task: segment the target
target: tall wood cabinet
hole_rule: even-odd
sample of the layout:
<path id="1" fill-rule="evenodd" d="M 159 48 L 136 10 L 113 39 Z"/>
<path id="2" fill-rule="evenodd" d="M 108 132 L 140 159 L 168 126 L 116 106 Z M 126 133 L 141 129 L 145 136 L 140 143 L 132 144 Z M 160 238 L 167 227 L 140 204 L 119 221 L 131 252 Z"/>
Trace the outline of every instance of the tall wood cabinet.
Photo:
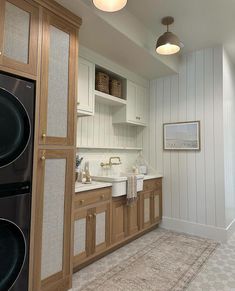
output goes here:
<path id="1" fill-rule="evenodd" d="M 28 76 L 34 79 L 36 78 L 37 68 L 37 54 L 39 27 L 39 7 L 32 1 L 30 2 L 22 0 L 0 0 L 0 68 L 16 74 L 19 72 L 24 73 Z"/>
<path id="2" fill-rule="evenodd" d="M 44 11 L 43 16 L 42 54 L 41 79 L 40 112 L 39 143 L 49 145 L 60 145 L 65 146 L 70 145 L 74 145 L 74 118 L 76 103 L 74 96 L 76 95 L 75 88 L 75 74 L 77 61 L 76 50 L 77 31 L 75 27 L 69 23 L 61 19 L 49 11 Z"/>

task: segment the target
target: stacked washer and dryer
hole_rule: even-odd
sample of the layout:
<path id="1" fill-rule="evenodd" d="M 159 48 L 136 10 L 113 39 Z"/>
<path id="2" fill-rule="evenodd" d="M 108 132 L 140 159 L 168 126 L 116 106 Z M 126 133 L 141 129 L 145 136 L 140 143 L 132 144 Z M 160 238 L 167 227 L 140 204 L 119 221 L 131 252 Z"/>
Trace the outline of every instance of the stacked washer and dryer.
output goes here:
<path id="1" fill-rule="evenodd" d="M 0 291 L 28 291 L 28 285 L 29 251 L 30 233 L 31 198 L 32 188 L 33 147 L 34 125 L 35 86 L 33 82 L 21 79 L 5 74 L 0 73 L 0 263 Z"/>

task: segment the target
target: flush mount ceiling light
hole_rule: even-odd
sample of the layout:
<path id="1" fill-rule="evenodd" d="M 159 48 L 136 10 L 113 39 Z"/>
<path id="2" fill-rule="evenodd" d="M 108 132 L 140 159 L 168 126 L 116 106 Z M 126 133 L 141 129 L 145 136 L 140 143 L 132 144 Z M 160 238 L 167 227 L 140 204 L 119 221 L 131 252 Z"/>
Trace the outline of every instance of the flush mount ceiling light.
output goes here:
<path id="1" fill-rule="evenodd" d="M 175 54 L 179 52 L 181 48 L 181 44 L 179 39 L 176 35 L 169 31 L 168 26 L 172 24 L 174 21 L 174 19 L 175 18 L 167 16 L 169 17 L 164 17 L 162 20 L 162 24 L 167 26 L 167 31 L 162 35 L 158 38 L 156 46 L 156 52 L 161 55 L 170 55 Z"/>
<path id="2" fill-rule="evenodd" d="M 118 11 L 122 9 L 126 6 L 127 2 L 127 0 L 93 0 L 93 4 L 99 9 L 106 12 L 114 12 Z"/>

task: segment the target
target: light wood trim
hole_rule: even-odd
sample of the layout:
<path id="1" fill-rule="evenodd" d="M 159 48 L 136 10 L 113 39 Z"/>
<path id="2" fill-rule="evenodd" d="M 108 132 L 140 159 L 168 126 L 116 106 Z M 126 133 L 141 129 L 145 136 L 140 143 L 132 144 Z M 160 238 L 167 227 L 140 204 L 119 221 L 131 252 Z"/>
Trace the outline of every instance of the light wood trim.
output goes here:
<path id="1" fill-rule="evenodd" d="M 75 194 L 74 201 L 74 210 L 87 206 L 91 206 L 96 207 L 92 204 L 94 204 L 106 201 L 111 199 L 112 195 L 111 191 L 112 191 L 111 187 L 107 187 L 107 188 L 98 189 L 85 192 L 82 192 Z"/>
<path id="2" fill-rule="evenodd" d="M 110 226 L 111 222 L 110 211 L 110 207 L 111 203 L 110 202 L 106 202 L 108 203 L 98 205 L 94 210 L 94 213 L 92 213 L 97 215 L 97 214 L 105 212 L 105 242 L 101 244 L 97 245 L 96 244 L 96 240 L 95 243 L 94 253 L 99 252 L 106 249 L 110 244 Z M 96 232 L 96 215 L 94 218 L 94 235 Z"/>
<path id="3" fill-rule="evenodd" d="M 138 215 L 139 217 L 139 211 L 138 209 L 139 205 L 139 201 L 136 201 L 129 205 L 127 205 L 127 231 L 126 236 L 129 236 L 134 234 L 138 232 L 139 230 L 139 220 Z"/>
<path id="4" fill-rule="evenodd" d="M 57 15 L 61 18 L 62 18 L 78 28 L 82 25 L 82 19 L 78 16 L 74 14 L 70 11 L 55 1 L 53 0 L 32 0 L 37 3 L 41 6 L 49 10 Z"/>
<path id="5" fill-rule="evenodd" d="M 41 48 L 42 26 L 42 12 L 43 11 L 39 10 L 39 25 L 38 48 L 38 57 L 37 64 L 38 62 L 37 71 L 36 93 L 35 100 L 35 114 L 34 137 L 34 147 L 33 166 L 33 170 L 32 193 L 31 216 L 30 244 L 29 268 L 29 291 L 39 290 L 33 287 L 35 287 L 40 284 L 40 277 L 35 275 L 39 273 L 37 269 L 39 265 L 36 259 L 34 259 L 34 255 L 35 251 L 34 247 L 37 239 L 41 239 L 38 233 L 38 229 L 36 228 L 37 216 L 37 205 L 38 207 L 37 200 L 38 199 L 37 192 L 37 184 L 38 162 L 37 164 L 38 158 L 38 144 L 37 140 L 39 127 L 39 112 L 38 107 L 39 109 L 40 91 L 40 82 L 41 60 Z"/>
<path id="6" fill-rule="evenodd" d="M 87 218 L 88 212 L 87 214 L 87 209 L 79 209 L 79 210 L 74 212 L 74 222 L 81 219 L 86 219 L 86 237 L 84 238 L 85 240 L 85 251 L 82 253 L 76 255 L 75 256 L 73 251 L 73 264 L 74 266 L 78 264 L 80 264 L 78 263 L 86 258 L 87 258 L 87 238 L 88 240 L 87 233 L 88 231 L 87 226 L 88 222 Z M 73 228 L 74 230 L 74 227 Z"/>
<path id="7" fill-rule="evenodd" d="M 37 47 L 38 43 L 39 25 L 39 11 L 38 7 L 36 7 L 22 0 L 8 0 L 6 1 L 29 13 L 30 17 L 29 44 L 28 50 L 29 50 L 28 60 L 27 64 L 17 61 L 8 57 L 4 55 L 3 49 L 4 45 L 4 23 L 0 23 L 3 25 L 0 31 L 0 36 L 1 50 L 2 54 L 0 59 L 2 66 L 31 75 L 35 76 L 37 72 L 37 54 L 38 52 Z M 5 4 L 6 0 L 1 0 L 0 5 L 0 10 L 2 10 L 1 15 L 5 12 Z M 3 19 L 4 22 L 4 16 Z"/>
<path id="8" fill-rule="evenodd" d="M 126 197 L 120 197 L 116 198 L 113 198 L 112 203 L 112 243 L 115 243 L 124 239 L 127 232 L 127 224 L 126 201 Z M 122 217 L 116 217 L 118 216 L 117 211 L 118 207 L 122 209 Z M 122 232 L 118 231 L 118 229 L 120 230 L 121 228 Z"/>
<path id="9" fill-rule="evenodd" d="M 36 202 L 37 208 L 35 212 L 37 219 L 35 223 L 36 232 L 35 236 L 34 255 L 34 259 L 36 263 L 34 265 L 34 275 L 33 290 L 46 290 L 50 284 L 55 284 L 60 278 L 60 274 L 62 274 L 61 279 L 66 278 L 70 275 L 70 260 L 69 260 L 71 249 L 70 240 L 71 232 L 72 190 L 72 185 L 74 181 L 72 169 L 74 154 L 73 150 L 44 150 L 46 151 L 39 150 L 38 157 L 37 187 L 37 195 Z M 47 278 L 41 282 L 41 260 L 42 240 L 41 240 L 43 216 L 43 205 L 44 185 L 45 163 L 41 159 L 42 155 L 47 159 L 66 159 L 66 172 L 64 208 L 64 234 L 63 257 L 63 267 L 62 272 L 59 273 Z"/>
<path id="10" fill-rule="evenodd" d="M 43 17 L 43 26 L 42 49 L 42 54 L 41 91 L 40 114 L 40 122 L 39 139 L 39 143 L 43 145 L 62 145 L 60 146 L 75 145 L 75 139 L 74 134 L 75 130 L 74 115 L 74 107 L 76 107 L 76 87 L 75 72 L 77 71 L 75 59 L 78 58 L 77 53 L 77 45 L 78 31 L 72 26 L 68 23 L 62 20 L 55 15 L 49 11 L 44 10 Z M 47 136 L 47 115 L 48 93 L 48 75 L 50 43 L 50 34 L 49 29 L 50 25 L 54 26 L 70 35 L 69 60 L 68 92 L 68 96 L 67 130 L 67 137 Z M 46 137 L 43 137 L 43 134 L 46 134 Z"/>

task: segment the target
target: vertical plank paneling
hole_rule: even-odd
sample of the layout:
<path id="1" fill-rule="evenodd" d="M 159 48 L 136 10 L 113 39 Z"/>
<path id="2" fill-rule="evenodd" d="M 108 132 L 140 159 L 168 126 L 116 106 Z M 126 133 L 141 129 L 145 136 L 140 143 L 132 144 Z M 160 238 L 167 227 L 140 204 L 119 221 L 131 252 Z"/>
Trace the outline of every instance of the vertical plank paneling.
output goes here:
<path id="1" fill-rule="evenodd" d="M 223 140 L 221 137 L 221 132 L 223 132 L 223 116 L 221 112 L 221 108 L 223 108 L 223 99 L 220 97 L 223 96 L 223 70 L 220 68 L 223 68 L 223 52 L 222 47 L 218 47 L 213 50 L 214 74 L 214 83 L 213 81 L 214 89 L 214 148 L 215 186 L 215 197 L 216 225 L 219 227 L 225 227 L 225 212 L 224 189 L 224 158 L 223 151 L 224 147 Z M 229 134 L 234 134 L 233 132 Z"/>
<path id="2" fill-rule="evenodd" d="M 156 144 L 156 153 L 157 157 L 156 162 L 157 162 L 157 166 L 156 168 L 158 172 L 163 173 L 163 153 L 162 155 L 163 147 L 163 137 L 162 133 L 163 127 L 162 129 L 163 121 L 163 108 L 164 88 L 164 82 L 162 78 L 157 80 L 157 88 L 156 95 L 157 93 L 156 102 L 156 113 L 157 111 L 156 118 L 156 138 L 155 136 Z"/>
<path id="3" fill-rule="evenodd" d="M 188 220 L 188 181 L 187 160 L 187 154 L 184 152 L 180 152 L 179 155 L 179 178 L 180 200 L 180 218 L 184 220 Z M 187 86 L 186 88 L 187 80 L 187 58 L 184 56 L 182 59 L 180 68 L 179 77 L 179 121 L 183 121 L 187 119 Z"/>
<path id="4" fill-rule="evenodd" d="M 151 167 L 156 168 L 156 163 L 155 165 L 156 157 L 156 151 L 155 146 L 156 148 L 155 139 L 156 125 L 155 120 L 157 112 L 155 112 L 155 108 L 156 98 L 151 98 L 150 101 L 150 108 L 149 115 L 150 113 L 149 122 L 150 137 L 149 138 L 151 146 L 150 149 L 150 158 L 151 156 L 150 162 L 150 166 L 153 166 Z M 150 94 L 151 96 L 155 96 L 156 81 L 152 81 L 150 84 Z"/>
<path id="5" fill-rule="evenodd" d="M 205 123 L 205 151 L 206 161 L 205 165 L 206 187 L 206 216 L 208 225 L 215 225 L 215 172 L 214 165 L 215 167 L 214 160 L 214 114 L 213 81 L 213 68 L 214 70 L 213 61 L 213 49 L 205 49 L 205 60 L 204 64 L 205 76 L 205 111 L 206 113 L 204 117 Z"/>
<path id="6" fill-rule="evenodd" d="M 192 222 L 196 222 L 196 208 L 197 204 L 196 203 L 197 195 L 196 172 L 196 156 L 195 152 L 188 152 L 187 155 L 187 161 L 188 183 L 188 187 L 187 185 L 188 193 L 188 220 Z M 187 58 L 187 120 L 189 121 L 193 121 L 196 119 L 195 116 L 195 107 L 196 109 L 195 102 L 195 73 L 196 69 L 195 62 L 195 54 L 189 54 Z"/>
<path id="7" fill-rule="evenodd" d="M 163 165 L 164 170 L 163 189 L 164 193 L 163 206 L 164 216 L 171 217 L 172 213 L 172 201 L 171 180 L 171 155 L 169 151 L 164 151 L 163 154 L 163 161 L 164 167 Z M 164 122 L 165 123 L 169 123 L 171 120 L 171 94 L 170 89 L 171 81 L 171 77 L 166 77 L 164 80 L 164 91 L 163 108 L 164 116 L 163 114 Z"/>
<path id="8" fill-rule="evenodd" d="M 203 50 L 196 52 L 196 81 L 195 79 L 196 85 L 196 120 L 200 120 L 201 132 L 201 151 L 196 153 L 196 172 L 197 194 L 197 222 L 201 224 L 206 224 L 206 211 L 205 188 L 205 149 L 204 126 L 205 128 L 204 121 L 204 116 L 205 112 L 204 107 L 204 55 Z"/>
<path id="9" fill-rule="evenodd" d="M 177 152 L 171 152 L 171 173 L 175 174 L 171 174 L 172 192 L 172 217 L 175 218 L 179 219 L 180 217 L 180 199 L 179 194 L 180 196 L 179 189 L 179 153 Z M 176 123 L 179 119 L 178 114 L 179 104 L 179 86 L 178 75 L 174 75 L 176 76 L 172 76 L 171 81 L 171 121 Z"/>

